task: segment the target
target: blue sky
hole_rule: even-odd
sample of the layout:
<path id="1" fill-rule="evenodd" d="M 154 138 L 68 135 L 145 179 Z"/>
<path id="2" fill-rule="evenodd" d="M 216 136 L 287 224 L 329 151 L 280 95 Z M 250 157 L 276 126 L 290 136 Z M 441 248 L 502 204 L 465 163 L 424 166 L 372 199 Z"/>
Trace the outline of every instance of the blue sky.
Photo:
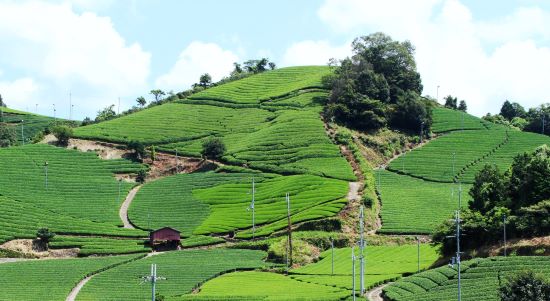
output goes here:
<path id="1" fill-rule="evenodd" d="M 398 40 L 409 39 L 416 45 L 418 68 L 424 81 L 424 94 L 436 96 L 439 85 L 439 99 L 450 93 L 467 101 L 471 112 L 477 115 L 497 111 L 503 100 L 510 99 L 529 107 L 550 101 L 550 91 L 545 87 L 550 74 L 550 1 L 534 0 L 500 1 L 448 0 L 376 0 L 232 1 L 124 1 L 104 0 L 0 1 L 0 93 L 10 107 L 51 115 L 56 104 L 58 115 L 68 117 L 70 91 L 75 109 L 74 117 L 94 116 L 96 111 L 110 104 L 117 104 L 120 96 L 122 111 L 134 104 L 135 98 L 154 88 L 178 91 L 186 89 L 203 73 L 210 72 L 216 80 L 229 72 L 232 62 L 267 56 L 281 66 L 323 64 L 331 57 L 342 58 L 350 53 L 349 45 L 354 37 L 382 30 Z"/>

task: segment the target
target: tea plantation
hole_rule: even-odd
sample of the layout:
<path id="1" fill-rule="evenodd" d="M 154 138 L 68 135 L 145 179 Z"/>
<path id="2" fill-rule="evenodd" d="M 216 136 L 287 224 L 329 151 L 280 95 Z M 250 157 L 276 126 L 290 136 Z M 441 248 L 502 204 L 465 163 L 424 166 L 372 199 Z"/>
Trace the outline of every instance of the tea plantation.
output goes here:
<path id="1" fill-rule="evenodd" d="M 501 277 L 501 281 L 505 281 L 506 276 L 519 271 L 526 270 L 531 270 L 544 275 L 550 274 L 550 260 L 546 257 L 498 257 L 483 259 L 474 259 L 463 263 L 461 271 L 462 296 L 462 300 L 493 300 L 497 301 L 501 299 L 498 294 L 499 282 L 499 277 Z M 402 300 L 413 301 L 418 300 L 427 301 L 452 300 L 456 298 L 457 294 L 457 270 L 446 266 L 431 270 L 399 280 L 384 289 L 385 296 L 390 300 L 398 301 Z"/>
<path id="2" fill-rule="evenodd" d="M 118 256 L 94 258 L 78 259 L 36 260 L 0 264 L 0 300 L 24 300 L 28 301 L 57 300 L 64 300 L 72 289 L 79 281 L 87 276 L 113 266 L 137 259 L 137 255 L 127 255 L 125 256 Z"/>
<path id="3" fill-rule="evenodd" d="M 0 118 L 0 124 L 4 123 L 10 125 L 14 127 L 16 131 L 16 136 L 19 143 L 30 143 L 35 136 L 46 129 L 56 121 L 54 118 L 6 108 L 2 108 L 3 114 Z"/>
<path id="4" fill-rule="evenodd" d="M 90 280 L 78 295 L 77 300 L 150 300 L 150 285 L 140 285 L 141 277 L 150 274 L 150 264 L 157 264 L 157 274 L 167 279 L 157 283 L 157 290 L 167 297 L 172 297 L 190 293 L 193 288 L 206 281 L 223 273 L 237 269 L 251 269 L 263 267 L 266 263 L 261 260 L 267 255 L 263 251 L 214 249 L 215 250 L 200 250 L 168 252 L 150 257 L 113 268 L 99 274 Z"/>

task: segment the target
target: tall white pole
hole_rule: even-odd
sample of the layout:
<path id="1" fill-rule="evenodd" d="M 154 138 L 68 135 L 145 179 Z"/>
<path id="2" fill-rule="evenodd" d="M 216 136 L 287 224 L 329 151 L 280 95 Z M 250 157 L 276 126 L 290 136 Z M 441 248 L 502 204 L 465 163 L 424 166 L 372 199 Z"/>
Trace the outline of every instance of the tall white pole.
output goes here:
<path id="1" fill-rule="evenodd" d="M 355 291 L 355 281 L 356 283 L 355 276 L 355 260 L 354 247 L 352 247 L 352 293 L 353 299 L 354 301 L 356 300 Z"/>
<path id="2" fill-rule="evenodd" d="M 24 133 L 24 120 L 21 120 L 21 132 L 22 142 L 23 146 L 25 144 Z"/>
<path id="3" fill-rule="evenodd" d="M 120 97 L 118 97 L 118 102 L 117 111 L 117 115 L 121 114 L 120 113 Z"/>
<path id="4" fill-rule="evenodd" d="M 252 221 L 253 235 L 253 239 L 255 239 L 255 180 L 253 177 L 252 182 L 252 207 Z"/>
<path id="5" fill-rule="evenodd" d="M 334 241 L 332 237 L 331 240 L 331 275 L 334 275 Z"/>
<path id="6" fill-rule="evenodd" d="M 72 94 L 70 91 L 69 96 L 69 100 L 70 110 L 69 114 L 70 112 L 69 120 L 72 120 Z"/>
<path id="7" fill-rule="evenodd" d="M 360 294 L 364 294 L 365 292 L 364 277 L 365 270 L 364 249 L 365 244 L 364 237 L 364 209 L 362 205 L 360 208 Z"/>
<path id="8" fill-rule="evenodd" d="M 507 249 L 506 232 L 506 215 L 504 215 L 503 218 L 503 231 L 504 247 L 504 255 L 506 258 L 507 254 Z"/>
<path id="9" fill-rule="evenodd" d="M 456 232 L 457 250 L 456 259 L 457 257 L 458 273 L 458 301 L 461 301 L 461 262 L 460 241 L 460 212 L 458 209 L 456 212 Z"/>
<path id="10" fill-rule="evenodd" d="M 156 282 L 156 264 L 152 264 L 151 269 L 151 274 L 152 280 L 151 278 L 152 288 L 152 301 L 155 301 Z"/>

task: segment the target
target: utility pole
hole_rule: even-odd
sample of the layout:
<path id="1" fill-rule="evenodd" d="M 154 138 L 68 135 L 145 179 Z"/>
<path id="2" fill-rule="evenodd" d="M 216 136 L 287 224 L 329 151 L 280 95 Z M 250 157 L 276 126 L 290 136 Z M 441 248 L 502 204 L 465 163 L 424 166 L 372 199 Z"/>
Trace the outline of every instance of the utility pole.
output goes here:
<path id="1" fill-rule="evenodd" d="M 21 120 L 21 132 L 22 142 L 23 146 L 25 144 L 24 133 L 24 120 Z"/>
<path id="2" fill-rule="evenodd" d="M 56 108 L 55 104 L 53 104 L 54 122 L 56 122 Z"/>
<path id="3" fill-rule="evenodd" d="M 118 191 L 118 195 L 117 204 L 120 204 L 121 193 L 121 189 L 122 179 L 119 179 Z"/>
<path id="4" fill-rule="evenodd" d="M 121 114 L 120 113 L 120 97 L 118 97 L 118 102 L 117 111 L 117 115 Z"/>
<path id="5" fill-rule="evenodd" d="M 46 161 L 44 165 L 45 171 L 45 187 L 47 191 L 48 188 L 48 162 Z"/>
<path id="6" fill-rule="evenodd" d="M 293 263 L 292 254 L 292 228 L 290 212 L 290 198 L 289 193 L 286 193 L 287 209 L 288 230 L 288 243 L 289 257 L 288 255 L 289 261 L 289 267 L 292 267 Z"/>
<path id="7" fill-rule="evenodd" d="M 459 181 L 458 197 L 458 210 L 461 210 L 461 195 L 462 191 L 461 182 Z"/>
<path id="8" fill-rule="evenodd" d="M 35 113 L 37 113 L 37 110 L 38 104 L 35 104 Z"/>
<path id="9" fill-rule="evenodd" d="M 507 249 L 506 232 L 506 215 L 504 215 L 503 218 L 503 234 L 504 250 L 504 255 L 506 258 L 507 254 Z"/>
<path id="10" fill-rule="evenodd" d="M 439 96 L 438 98 L 439 93 L 439 89 L 440 87 L 438 84 L 437 88 L 436 97 L 438 103 L 439 101 Z"/>
<path id="11" fill-rule="evenodd" d="M 456 209 L 455 214 L 456 231 L 454 236 L 446 236 L 449 238 L 456 238 L 456 246 L 457 244 L 456 256 L 452 258 L 452 262 L 450 266 L 454 267 L 455 262 L 457 264 L 458 280 L 458 301 L 461 301 L 461 261 L 460 240 L 460 221 L 461 223 L 460 216 L 460 211 Z"/>
<path id="12" fill-rule="evenodd" d="M 156 282 L 159 280 L 166 280 L 166 278 L 164 277 L 158 277 L 157 274 L 157 265 L 155 264 L 151 264 L 151 274 L 147 276 L 143 276 L 142 279 L 143 279 L 142 283 L 145 282 L 151 282 L 152 285 L 151 298 L 152 301 L 155 301 L 156 289 Z"/>
<path id="13" fill-rule="evenodd" d="M 545 132 L 545 122 L 546 122 L 545 118 L 545 114 L 543 111 L 542 118 L 542 133 L 544 136 Z"/>
<path id="14" fill-rule="evenodd" d="M 252 192 L 251 190 L 252 198 L 251 203 L 247 210 L 252 210 L 252 223 L 253 241 L 255 238 L 255 190 L 255 181 L 253 177 L 252 180 Z"/>
<path id="15" fill-rule="evenodd" d="M 335 239 L 331 238 L 331 275 L 334 275 L 334 240 Z"/>
<path id="16" fill-rule="evenodd" d="M 352 248 L 352 291 L 353 301 L 357 300 L 356 299 L 355 288 L 356 284 L 355 270 L 355 260 L 356 260 L 354 252 L 354 245 Z"/>
<path id="17" fill-rule="evenodd" d="M 417 236 L 416 238 L 417 242 L 417 273 L 421 272 L 420 271 L 420 237 Z"/>
<path id="18" fill-rule="evenodd" d="M 180 173 L 179 172 L 179 166 L 178 151 L 176 147 L 175 151 L 176 165 L 176 174 Z"/>
<path id="19" fill-rule="evenodd" d="M 364 294 L 365 292 L 364 277 L 365 270 L 364 249 L 365 244 L 364 235 L 364 209 L 362 205 L 360 208 L 360 294 Z"/>

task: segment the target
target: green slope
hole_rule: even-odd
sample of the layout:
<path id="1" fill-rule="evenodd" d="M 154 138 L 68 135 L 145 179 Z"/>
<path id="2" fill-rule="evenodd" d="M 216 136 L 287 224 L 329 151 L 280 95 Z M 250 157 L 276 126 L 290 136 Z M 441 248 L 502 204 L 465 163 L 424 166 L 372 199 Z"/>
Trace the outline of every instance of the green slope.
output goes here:
<path id="1" fill-rule="evenodd" d="M 462 300 L 469 301 L 479 300 L 496 301 L 501 300 L 498 294 L 499 282 L 499 275 L 503 280 L 507 276 L 513 273 L 524 270 L 533 270 L 539 273 L 546 275 L 550 274 L 550 260 L 546 257 L 521 257 L 498 257 L 483 259 L 474 259 L 463 263 L 461 270 Z M 390 300 L 395 301 L 414 301 L 418 300 L 427 301 L 437 301 L 452 300 L 456 298 L 458 292 L 457 287 L 457 270 L 446 266 L 401 279 L 385 288 L 384 289 L 385 296 Z"/>
<path id="2" fill-rule="evenodd" d="M 26 143 L 30 143 L 35 136 L 39 133 L 43 131 L 51 125 L 57 120 L 54 118 L 21 111 L 11 109 L 7 108 L 2 108 L 3 112 L 3 117 L 0 117 L 0 124 L 4 123 L 15 128 L 17 136 L 18 141 L 21 145 L 24 137 Z"/>

